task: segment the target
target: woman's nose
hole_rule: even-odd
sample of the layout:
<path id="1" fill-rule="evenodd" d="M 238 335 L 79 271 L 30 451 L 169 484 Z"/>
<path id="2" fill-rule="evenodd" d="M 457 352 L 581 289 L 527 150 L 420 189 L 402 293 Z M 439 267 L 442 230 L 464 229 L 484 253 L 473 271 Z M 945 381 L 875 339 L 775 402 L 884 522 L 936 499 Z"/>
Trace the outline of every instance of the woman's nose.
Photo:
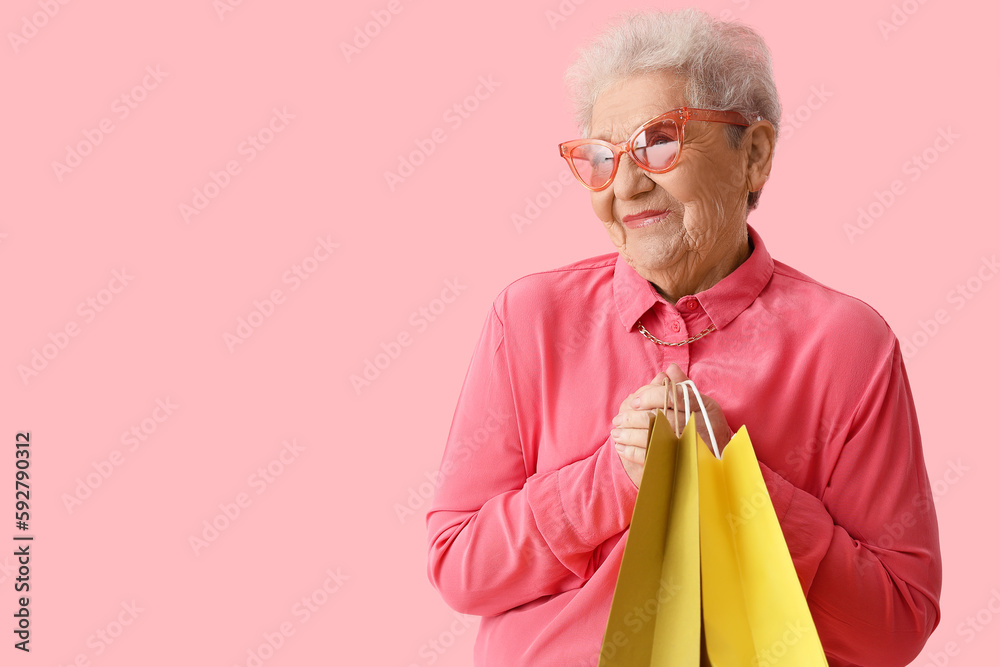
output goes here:
<path id="1" fill-rule="evenodd" d="M 626 153 L 621 156 L 618 170 L 612 185 L 616 199 L 630 199 L 655 187 L 655 183 L 649 178 L 647 173 L 638 166 L 630 154 Z"/>

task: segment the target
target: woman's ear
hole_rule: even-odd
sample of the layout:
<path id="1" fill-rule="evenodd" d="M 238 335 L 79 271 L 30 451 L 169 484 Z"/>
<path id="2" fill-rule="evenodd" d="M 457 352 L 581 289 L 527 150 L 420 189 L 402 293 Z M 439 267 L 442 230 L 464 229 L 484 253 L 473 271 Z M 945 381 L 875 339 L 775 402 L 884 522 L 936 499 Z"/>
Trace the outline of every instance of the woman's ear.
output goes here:
<path id="1" fill-rule="evenodd" d="M 748 165 L 747 174 L 747 187 L 749 192 L 757 192 L 763 187 L 769 176 L 771 168 L 775 145 L 775 131 L 773 126 L 768 120 L 760 120 L 750 125 L 744 134 L 743 143 Z"/>

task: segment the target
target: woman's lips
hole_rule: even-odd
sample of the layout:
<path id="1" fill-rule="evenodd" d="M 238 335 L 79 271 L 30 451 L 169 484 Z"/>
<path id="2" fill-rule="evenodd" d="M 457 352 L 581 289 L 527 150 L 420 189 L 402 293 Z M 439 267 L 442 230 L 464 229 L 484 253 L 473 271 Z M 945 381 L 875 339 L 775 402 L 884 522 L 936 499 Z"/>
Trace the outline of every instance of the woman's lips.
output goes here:
<path id="1" fill-rule="evenodd" d="M 635 229 L 651 225 L 660 222 L 670 214 L 670 210 L 649 210 L 639 213 L 626 216 L 622 219 L 623 224 L 630 229 Z"/>

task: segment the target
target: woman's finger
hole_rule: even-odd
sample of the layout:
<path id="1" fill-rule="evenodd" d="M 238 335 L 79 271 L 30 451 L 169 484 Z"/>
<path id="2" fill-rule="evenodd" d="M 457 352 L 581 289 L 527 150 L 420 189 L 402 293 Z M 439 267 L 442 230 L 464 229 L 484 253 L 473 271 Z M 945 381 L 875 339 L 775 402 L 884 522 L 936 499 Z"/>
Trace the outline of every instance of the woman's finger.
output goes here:
<path id="1" fill-rule="evenodd" d="M 611 437 L 616 443 L 631 446 L 645 448 L 648 441 L 649 428 L 616 428 L 611 431 Z"/>
<path id="2" fill-rule="evenodd" d="M 656 387 L 658 384 L 653 383 L 638 388 L 624 399 L 620 407 L 620 411 L 630 410 L 633 409 L 633 401 L 647 391 Z"/>
<path id="3" fill-rule="evenodd" d="M 645 447 L 638 447 L 619 444 L 616 444 L 616 449 L 619 453 L 621 457 L 629 460 L 639 465 L 643 465 L 646 457 L 646 451 Z"/>
<path id="4" fill-rule="evenodd" d="M 655 414 L 655 410 L 638 410 L 625 409 L 613 418 L 611 424 L 614 427 L 631 428 L 647 428 L 651 427 Z"/>
<path id="5" fill-rule="evenodd" d="M 668 392 L 667 401 L 669 407 L 677 409 L 682 412 L 686 410 L 692 413 L 701 412 L 701 407 L 696 397 L 689 391 L 688 394 L 687 408 L 685 408 L 685 401 L 683 389 L 678 389 L 676 397 L 676 406 L 674 403 L 674 397 L 671 392 Z M 703 394 L 702 398 L 706 405 L 706 409 L 709 407 L 711 399 Z"/>
<path id="6" fill-rule="evenodd" d="M 677 405 L 674 405 L 674 396 L 662 385 L 642 388 L 631 398 L 631 402 L 627 400 L 623 403 L 622 413 L 630 410 L 639 412 L 644 411 L 650 411 L 655 413 L 655 409 L 664 409 L 665 404 L 668 409 L 676 408 L 680 411 L 685 411 L 685 402 L 683 397 L 682 390 L 678 390 Z M 696 398 L 689 393 L 687 410 L 692 413 L 700 412 L 701 408 Z M 708 409 L 711 398 L 703 395 L 703 399 Z"/>
<path id="7" fill-rule="evenodd" d="M 654 410 L 657 408 L 663 409 L 665 405 L 665 397 L 668 393 L 664 385 L 660 384 L 645 387 L 639 390 L 629 407 L 635 410 Z M 669 401 L 666 404 L 669 408 Z"/>

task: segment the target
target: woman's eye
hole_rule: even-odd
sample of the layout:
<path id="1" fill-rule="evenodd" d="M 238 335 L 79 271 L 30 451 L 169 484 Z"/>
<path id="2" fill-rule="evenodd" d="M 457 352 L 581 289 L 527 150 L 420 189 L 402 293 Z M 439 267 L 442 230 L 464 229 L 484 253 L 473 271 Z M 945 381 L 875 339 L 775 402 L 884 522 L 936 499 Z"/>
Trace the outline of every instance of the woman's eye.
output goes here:
<path id="1" fill-rule="evenodd" d="M 647 146 L 657 145 L 674 141 L 674 138 L 664 133 L 658 133 L 652 135 L 648 137 L 647 142 Z"/>

